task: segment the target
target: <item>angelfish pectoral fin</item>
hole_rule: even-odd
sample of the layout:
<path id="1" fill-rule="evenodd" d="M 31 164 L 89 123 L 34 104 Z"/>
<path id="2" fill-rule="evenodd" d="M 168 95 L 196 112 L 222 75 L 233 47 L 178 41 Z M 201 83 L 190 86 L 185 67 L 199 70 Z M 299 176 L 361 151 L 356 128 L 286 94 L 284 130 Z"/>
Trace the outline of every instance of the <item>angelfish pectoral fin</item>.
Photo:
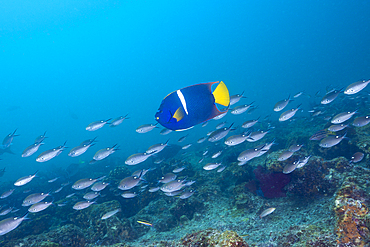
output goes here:
<path id="1" fill-rule="evenodd" d="M 213 95 L 215 99 L 215 103 L 228 107 L 230 103 L 230 99 L 229 92 L 226 86 L 222 80 L 217 86 L 213 93 Z"/>
<path id="2" fill-rule="evenodd" d="M 172 117 L 172 118 L 176 119 L 177 123 L 178 122 L 183 119 L 183 118 L 185 114 L 185 113 L 182 107 L 179 107 L 176 111 Z"/>

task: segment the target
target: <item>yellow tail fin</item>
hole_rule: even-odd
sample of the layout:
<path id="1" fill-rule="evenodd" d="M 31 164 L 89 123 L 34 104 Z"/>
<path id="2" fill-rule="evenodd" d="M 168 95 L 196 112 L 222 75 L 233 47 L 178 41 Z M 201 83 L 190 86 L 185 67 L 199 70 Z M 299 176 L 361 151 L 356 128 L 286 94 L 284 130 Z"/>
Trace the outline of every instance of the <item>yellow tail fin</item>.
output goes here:
<path id="1" fill-rule="evenodd" d="M 183 109 L 181 108 L 183 107 L 179 107 L 176 111 L 173 116 L 173 119 L 174 117 L 177 121 L 178 122 L 183 119 L 184 115 L 185 114 Z"/>
<path id="2" fill-rule="evenodd" d="M 221 81 L 214 91 L 213 94 L 213 95 L 215 99 L 215 103 L 228 107 L 230 103 L 230 99 L 229 92 L 225 84 Z"/>

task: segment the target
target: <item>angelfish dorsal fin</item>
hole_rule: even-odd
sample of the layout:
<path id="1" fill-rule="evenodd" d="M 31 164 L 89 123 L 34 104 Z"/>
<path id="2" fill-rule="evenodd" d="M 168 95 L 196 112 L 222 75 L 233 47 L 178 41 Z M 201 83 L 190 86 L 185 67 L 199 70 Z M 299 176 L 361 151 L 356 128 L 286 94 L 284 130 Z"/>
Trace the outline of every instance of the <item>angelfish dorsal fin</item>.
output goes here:
<path id="1" fill-rule="evenodd" d="M 222 80 L 217 86 L 213 93 L 213 95 L 215 99 L 215 103 L 222 105 L 226 107 L 228 107 L 230 103 L 230 99 L 229 92 L 225 84 L 224 84 Z"/>
<path id="2" fill-rule="evenodd" d="M 183 119 L 183 118 L 185 114 L 185 113 L 182 107 L 179 107 L 176 111 L 173 116 L 173 118 L 177 120 L 177 122 L 178 122 Z"/>

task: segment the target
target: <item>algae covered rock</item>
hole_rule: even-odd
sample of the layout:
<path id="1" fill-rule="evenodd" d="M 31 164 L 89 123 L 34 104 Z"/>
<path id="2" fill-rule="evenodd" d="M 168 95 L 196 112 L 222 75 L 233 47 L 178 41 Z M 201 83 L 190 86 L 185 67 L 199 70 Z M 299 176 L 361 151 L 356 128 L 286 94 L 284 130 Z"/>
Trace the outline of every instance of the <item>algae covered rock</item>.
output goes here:
<path id="1" fill-rule="evenodd" d="M 226 231 L 222 232 L 218 230 L 212 229 L 207 229 L 209 230 L 204 230 L 186 235 L 180 242 L 180 246 L 204 247 L 247 247 L 249 246 L 236 232 L 232 231 Z"/>

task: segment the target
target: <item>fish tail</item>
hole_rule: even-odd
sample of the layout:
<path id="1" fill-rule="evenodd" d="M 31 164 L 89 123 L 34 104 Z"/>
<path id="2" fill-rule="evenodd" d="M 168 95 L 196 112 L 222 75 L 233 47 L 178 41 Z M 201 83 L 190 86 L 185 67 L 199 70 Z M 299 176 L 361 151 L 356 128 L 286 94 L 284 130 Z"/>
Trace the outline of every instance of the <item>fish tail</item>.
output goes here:
<path id="1" fill-rule="evenodd" d="M 213 94 L 213 95 L 215 99 L 215 103 L 228 107 L 230 103 L 230 99 L 229 92 L 226 86 L 223 81 L 221 81 L 214 91 Z"/>

